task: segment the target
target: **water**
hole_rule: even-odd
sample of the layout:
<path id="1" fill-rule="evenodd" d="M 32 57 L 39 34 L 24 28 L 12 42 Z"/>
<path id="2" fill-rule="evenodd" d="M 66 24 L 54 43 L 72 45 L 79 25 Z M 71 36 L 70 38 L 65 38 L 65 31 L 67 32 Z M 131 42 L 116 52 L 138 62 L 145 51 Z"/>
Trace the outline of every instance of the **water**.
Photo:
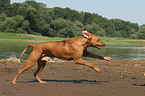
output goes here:
<path id="1" fill-rule="evenodd" d="M 114 61 L 115 60 L 121 60 L 125 59 L 125 60 L 129 59 L 127 60 L 138 59 L 145 59 L 145 49 L 136 49 L 134 48 L 141 47 L 145 46 L 145 44 L 141 44 L 135 45 L 131 44 L 127 45 L 129 44 L 107 44 L 107 46 L 103 48 L 100 50 L 99 50 L 95 48 L 88 48 L 88 51 L 94 54 L 95 54 L 108 57 L 112 57 Z M 19 58 L 21 54 L 21 53 L 29 43 L 37 44 L 40 42 L 27 42 L 14 41 L 0 40 L 0 59 L 6 59 L 10 57 L 15 57 Z M 29 54 L 32 50 L 31 46 L 25 53 L 23 56 L 23 59 L 27 59 L 29 55 Z M 93 58 L 89 58 L 83 57 L 83 59 L 95 60 Z"/>
<path id="2" fill-rule="evenodd" d="M 93 48 L 88 50 L 92 53 L 94 53 L 99 55 L 108 57 L 112 57 L 113 60 L 126 60 L 141 59 L 145 59 L 145 49 L 134 49 L 138 47 L 107 47 L 105 48 L 104 48 L 100 50 L 95 49 Z M 96 52 L 93 51 L 96 50 Z"/>
<path id="3" fill-rule="evenodd" d="M 18 41 L 15 41 L 11 40 L 13 41 L 5 40 L 0 40 L 0 59 L 6 59 L 10 57 L 15 57 L 20 58 L 20 56 L 22 52 L 25 48 L 30 42 L 26 42 L 22 41 L 24 42 L 20 41 L 22 42 Z M 26 52 L 23 56 L 24 58 L 22 59 L 27 59 L 29 55 L 29 54 L 32 50 L 32 48 L 28 48 L 30 49 L 26 51 Z"/>

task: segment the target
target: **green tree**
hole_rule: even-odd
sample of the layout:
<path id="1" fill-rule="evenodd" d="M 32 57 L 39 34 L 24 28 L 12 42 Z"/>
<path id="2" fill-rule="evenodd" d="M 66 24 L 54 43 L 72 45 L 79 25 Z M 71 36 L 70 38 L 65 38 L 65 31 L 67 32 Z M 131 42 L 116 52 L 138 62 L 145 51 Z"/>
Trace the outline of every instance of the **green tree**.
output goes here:
<path id="1" fill-rule="evenodd" d="M 139 31 L 138 32 L 140 33 L 139 37 L 140 35 L 140 39 L 145 39 L 145 25 L 142 25 L 139 29 Z"/>
<path id="2" fill-rule="evenodd" d="M 0 15 L 0 21 L 4 21 L 7 16 L 5 12 L 2 12 Z"/>
<path id="3" fill-rule="evenodd" d="M 83 13 L 85 14 L 84 17 L 83 23 L 84 25 L 91 24 L 93 21 L 95 16 L 92 14 L 87 12 Z"/>
<path id="4" fill-rule="evenodd" d="M 103 29 L 98 25 L 94 23 L 90 24 L 92 25 L 88 24 L 84 27 L 90 32 L 99 36 L 106 36 L 106 33 L 104 29 Z"/>
<path id="5" fill-rule="evenodd" d="M 128 21 L 124 21 L 119 19 L 111 19 L 111 21 L 115 26 L 116 31 L 119 32 L 120 32 L 121 36 L 124 37 L 130 37 L 131 34 L 133 34 L 138 31 L 139 27 L 138 24 L 129 22 Z"/>
<path id="6" fill-rule="evenodd" d="M 141 26 L 140 25 L 139 32 L 140 33 L 145 34 L 145 24 Z"/>
<path id="7" fill-rule="evenodd" d="M 75 22 L 71 22 L 73 23 L 72 26 L 71 28 L 70 26 L 70 30 L 72 30 L 74 34 L 74 36 L 81 36 L 82 34 L 82 30 L 85 28 L 83 24 L 79 21 L 73 21 Z"/>
<path id="8" fill-rule="evenodd" d="M 140 25 L 139 31 L 131 35 L 130 38 L 139 39 L 145 39 L 145 24 L 141 26 Z"/>
<path id="9" fill-rule="evenodd" d="M 37 1 L 32 0 L 28 0 L 24 2 L 26 3 L 33 7 L 37 10 L 41 9 L 42 8 L 46 8 L 47 7 L 46 4 L 40 3 L 35 2 Z"/>
<path id="10" fill-rule="evenodd" d="M 65 18 L 63 18 L 71 21 L 78 21 L 82 22 L 83 20 L 83 14 L 80 14 L 78 11 L 72 10 L 69 8 L 65 8 L 64 10 L 64 14 Z"/>
<path id="11" fill-rule="evenodd" d="M 28 20 L 24 20 L 22 23 L 21 29 L 22 27 L 23 31 L 21 32 L 26 33 L 31 33 L 30 30 L 31 32 L 30 26 L 30 22 Z"/>
<path id="12" fill-rule="evenodd" d="M 0 27 L 0 31 L 5 32 L 3 31 L 12 32 L 17 32 L 33 34 L 40 34 L 46 36 L 50 36 L 55 37 L 53 36 L 62 37 L 72 37 L 76 36 L 81 35 L 81 31 L 86 27 L 91 33 L 96 34 L 100 36 L 124 37 L 126 37 L 144 38 L 144 30 L 143 26 L 139 27 L 138 24 L 125 21 L 118 19 L 113 19 L 109 20 L 97 14 L 93 13 L 83 12 L 79 12 L 75 10 L 68 8 L 54 7 L 56 8 L 46 8 L 46 4 L 35 2 L 37 1 L 32 0 L 28 0 L 23 3 L 16 3 L 10 4 L 10 0 L 0 0 Z"/>
<path id="13" fill-rule="evenodd" d="M 4 22 L 6 17 L 7 17 L 6 13 L 2 12 L 0 15 L 0 23 L 1 21 L 0 26 L 0 31 L 3 32 L 4 30 L 5 25 Z"/>
<path id="14" fill-rule="evenodd" d="M 10 4 L 10 0 L 0 0 L 0 13 L 4 11 L 4 10 L 8 10 L 6 9 L 8 8 Z"/>
<path id="15" fill-rule="evenodd" d="M 39 20 L 44 20 L 46 22 L 44 23 L 48 23 L 51 24 L 49 23 L 53 20 L 54 14 L 54 13 L 53 9 L 49 8 L 42 8 L 39 12 L 38 10 L 39 18 L 38 16 Z"/>
<path id="16" fill-rule="evenodd" d="M 60 18 L 57 18 L 57 19 L 51 22 L 51 25 L 54 31 L 55 36 L 58 37 L 74 37 L 75 36 L 74 33 L 75 35 L 73 28 L 73 23 L 71 21 Z"/>
<path id="17" fill-rule="evenodd" d="M 22 16 L 18 15 L 17 16 L 11 17 L 4 17 L 6 18 L 2 21 L 1 22 L 0 27 L 0 31 L 5 32 L 21 33 L 27 33 L 29 30 L 29 23 L 26 19 L 25 21 L 24 18 Z"/>
<path id="18" fill-rule="evenodd" d="M 37 26 L 37 31 L 39 32 L 44 36 L 50 36 L 52 35 L 48 33 L 52 33 L 53 29 L 51 29 L 50 24 L 51 21 L 53 21 L 54 11 L 52 9 L 48 8 L 41 8 L 38 12 L 37 17 L 35 18 Z"/>
<path id="19" fill-rule="evenodd" d="M 72 21 L 81 21 L 82 22 L 84 18 L 83 19 L 83 14 L 80 14 L 78 11 L 72 10 L 69 8 L 68 7 L 66 8 L 54 7 L 53 9 L 55 17 L 54 15 L 54 19 L 61 18 L 66 19 Z"/>

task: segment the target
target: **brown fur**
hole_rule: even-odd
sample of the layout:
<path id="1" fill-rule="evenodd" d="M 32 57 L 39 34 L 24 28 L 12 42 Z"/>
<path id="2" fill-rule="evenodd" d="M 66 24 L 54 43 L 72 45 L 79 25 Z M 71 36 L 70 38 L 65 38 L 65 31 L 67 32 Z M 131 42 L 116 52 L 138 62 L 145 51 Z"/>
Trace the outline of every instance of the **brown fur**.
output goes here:
<path id="1" fill-rule="evenodd" d="M 37 62 L 38 63 L 38 67 L 34 75 L 39 82 L 42 83 L 46 83 L 46 82 L 41 80 L 38 76 L 41 71 L 42 71 L 45 66 L 46 62 L 47 61 L 52 57 L 56 57 L 62 59 L 68 60 L 72 60 L 73 59 L 75 63 L 84 65 L 88 66 L 92 68 L 97 72 L 101 72 L 101 70 L 92 64 L 81 59 L 82 56 L 96 58 L 106 60 L 111 60 L 111 57 L 104 57 L 90 53 L 85 49 L 88 47 L 93 47 L 102 48 L 99 46 L 105 46 L 106 44 L 102 42 L 101 42 L 99 37 L 84 30 L 85 31 L 82 31 L 83 36 L 80 36 L 72 38 L 67 40 L 54 42 L 44 42 L 37 45 L 31 44 L 28 45 L 24 50 L 21 55 L 20 59 L 21 59 L 23 54 L 27 49 L 29 46 L 33 47 L 33 51 L 30 54 L 26 63 L 22 68 L 18 70 L 17 74 L 13 80 L 12 83 L 15 84 L 18 77 L 22 72 L 31 67 Z"/>

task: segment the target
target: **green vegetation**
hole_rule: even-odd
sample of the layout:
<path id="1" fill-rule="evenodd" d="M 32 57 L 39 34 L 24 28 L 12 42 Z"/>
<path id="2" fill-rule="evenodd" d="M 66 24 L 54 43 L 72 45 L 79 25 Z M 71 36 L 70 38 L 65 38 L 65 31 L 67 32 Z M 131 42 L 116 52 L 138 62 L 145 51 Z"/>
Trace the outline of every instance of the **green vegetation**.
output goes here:
<path id="1" fill-rule="evenodd" d="M 110 20 L 99 15 L 95 13 L 81 12 L 76 11 L 69 8 L 63 8 L 57 7 L 51 8 L 47 8 L 46 4 L 41 3 L 37 3 L 36 1 L 31 0 L 27 0 L 23 3 L 16 3 L 10 4 L 10 0 L 0 0 L 0 32 L 5 32 L 3 33 L 9 32 L 13 33 L 34 34 L 38 34 L 43 36 L 54 37 L 62 37 L 69 38 L 81 35 L 81 31 L 85 28 L 90 32 L 94 34 L 96 34 L 103 37 L 118 37 L 140 39 L 145 39 L 145 25 L 139 26 L 138 24 L 125 21 L 118 19 L 110 19 Z M 33 39 L 31 36 L 29 39 Z"/>
<path id="2" fill-rule="evenodd" d="M 29 41 L 59 41 L 67 39 L 67 38 L 53 37 L 39 36 L 38 35 L 24 34 L 20 33 L 22 34 L 18 33 L 9 33 L 7 32 L 3 33 L 5 32 L 0 32 L 0 40 L 16 40 Z"/>
<path id="3" fill-rule="evenodd" d="M 0 40 L 15 40 L 28 41 L 35 42 L 44 41 L 42 42 L 49 41 L 60 41 L 65 40 L 70 38 L 51 37 L 41 36 L 28 34 L 16 33 L 10 33 L 0 32 Z M 122 38 L 120 37 L 101 37 L 101 41 L 102 41 L 109 44 L 116 44 L 114 43 L 119 44 L 119 43 L 124 44 L 137 44 L 135 45 L 139 44 L 143 44 L 144 47 L 145 40 L 137 39 Z"/>

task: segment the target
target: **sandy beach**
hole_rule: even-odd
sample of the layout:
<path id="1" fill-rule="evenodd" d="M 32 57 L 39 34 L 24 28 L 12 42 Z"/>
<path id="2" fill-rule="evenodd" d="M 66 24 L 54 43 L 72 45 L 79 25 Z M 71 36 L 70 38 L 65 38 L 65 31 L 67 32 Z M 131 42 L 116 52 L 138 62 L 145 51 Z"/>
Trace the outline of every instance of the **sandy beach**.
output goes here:
<path id="1" fill-rule="evenodd" d="M 48 62 L 46 66 L 42 72 L 41 71 L 40 78 L 43 80 L 47 81 L 49 83 L 43 84 L 39 84 L 37 80 L 35 79 L 33 75 L 37 67 L 37 63 L 31 68 L 26 71 L 22 74 L 20 76 L 17 81 L 17 84 L 11 84 L 11 82 L 15 76 L 17 72 L 25 63 L 13 62 L 0 62 L 0 92 L 1 96 L 145 96 L 145 60 L 114 60 L 107 62 L 109 61 L 97 60 L 89 60 L 87 61 L 92 63 L 103 70 L 101 73 L 97 73 L 92 69 L 86 66 L 79 65 L 74 63 L 73 61 L 55 62 Z"/>

